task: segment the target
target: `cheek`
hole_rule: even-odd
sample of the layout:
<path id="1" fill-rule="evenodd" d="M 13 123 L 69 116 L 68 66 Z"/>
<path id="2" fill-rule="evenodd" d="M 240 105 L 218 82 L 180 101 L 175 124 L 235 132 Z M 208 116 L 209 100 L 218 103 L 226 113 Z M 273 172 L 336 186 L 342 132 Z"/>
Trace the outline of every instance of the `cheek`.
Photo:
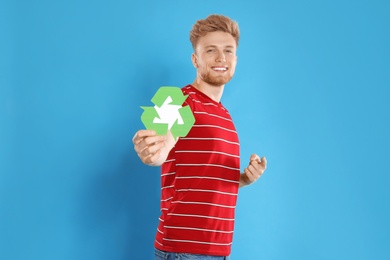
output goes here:
<path id="1" fill-rule="evenodd" d="M 231 65 L 231 69 L 230 70 L 232 75 L 235 71 L 236 65 L 236 63 L 232 63 Z"/>
<path id="2" fill-rule="evenodd" d="M 199 63 L 199 68 L 204 71 L 206 71 L 210 69 L 210 67 L 206 64 L 208 63 L 201 63 L 200 65 Z"/>
<path id="3" fill-rule="evenodd" d="M 237 57 L 235 57 L 234 59 L 233 57 L 232 64 L 235 68 L 237 64 Z"/>
<path id="4" fill-rule="evenodd" d="M 197 62 L 198 68 L 202 68 L 205 67 L 205 64 L 202 59 L 198 59 Z"/>

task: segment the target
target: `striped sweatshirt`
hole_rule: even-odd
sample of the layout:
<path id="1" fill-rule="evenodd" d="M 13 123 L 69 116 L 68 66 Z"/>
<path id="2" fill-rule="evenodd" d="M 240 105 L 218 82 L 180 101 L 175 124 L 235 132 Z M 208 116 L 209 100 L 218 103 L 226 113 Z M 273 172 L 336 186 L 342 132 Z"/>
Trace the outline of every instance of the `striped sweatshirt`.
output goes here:
<path id="1" fill-rule="evenodd" d="M 231 118 L 227 110 L 220 103 L 216 102 L 189 84 L 181 90 L 188 96 L 184 104 L 191 107 L 196 122 L 186 137 L 180 138 L 170 152 L 162 167 L 161 180 L 161 214 L 155 240 L 155 247 L 161 250 L 170 252 L 225 256 L 230 255 L 233 236 L 235 212 L 239 183 L 240 169 L 238 136 Z"/>

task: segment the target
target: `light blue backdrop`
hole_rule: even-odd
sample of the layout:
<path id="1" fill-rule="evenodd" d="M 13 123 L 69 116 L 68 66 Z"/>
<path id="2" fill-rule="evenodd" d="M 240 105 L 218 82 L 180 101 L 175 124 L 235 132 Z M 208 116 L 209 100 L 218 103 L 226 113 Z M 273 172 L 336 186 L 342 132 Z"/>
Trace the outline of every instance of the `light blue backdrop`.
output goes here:
<path id="1" fill-rule="evenodd" d="M 0 260 L 152 259 L 154 238 L 159 212 L 159 169 L 141 165 L 133 149 L 131 139 L 136 130 L 142 128 L 140 105 L 150 105 L 150 99 L 159 86 L 166 85 L 183 86 L 193 81 L 195 73 L 190 61 L 191 47 L 188 38 L 192 23 L 213 13 L 225 14 L 238 21 L 241 29 L 238 64 L 235 77 L 227 86 L 222 101 L 235 119 L 241 142 L 242 169 L 252 153 L 266 154 L 269 164 L 266 174 L 255 185 L 240 190 L 232 258 L 236 260 L 257 259 L 390 259 L 389 157 L 390 39 L 389 1 L 303 1 L 192 1 L 180 0 L 158 1 L 6 1 L 0 3 Z"/>

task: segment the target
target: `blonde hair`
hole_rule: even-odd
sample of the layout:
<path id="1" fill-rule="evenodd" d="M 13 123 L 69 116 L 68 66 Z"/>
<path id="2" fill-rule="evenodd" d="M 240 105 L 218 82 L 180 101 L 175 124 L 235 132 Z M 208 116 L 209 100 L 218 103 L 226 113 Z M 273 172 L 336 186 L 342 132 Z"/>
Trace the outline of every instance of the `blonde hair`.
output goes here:
<path id="1" fill-rule="evenodd" d="M 199 38 L 204 36 L 210 32 L 220 31 L 228 33 L 232 35 L 236 42 L 237 47 L 238 45 L 240 32 L 239 31 L 238 23 L 225 16 L 213 14 L 209 16 L 205 19 L 199 20 L 194 24 L 190 33 L 190 40 L 192 44 L 194 51 L 195 49 Z"/>

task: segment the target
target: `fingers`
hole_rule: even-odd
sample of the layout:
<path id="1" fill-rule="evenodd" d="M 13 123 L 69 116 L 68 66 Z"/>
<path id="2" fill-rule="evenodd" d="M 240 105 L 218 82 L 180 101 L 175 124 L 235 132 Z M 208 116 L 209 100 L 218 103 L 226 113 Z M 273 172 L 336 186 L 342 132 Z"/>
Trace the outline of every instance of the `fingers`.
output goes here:
<path id="1" fill-rule="evenodd" d="M 134 136 L 132 140 L 135 145 L 142 141 L 145 137 L 154 136 L 156 135 L 156 132 L 152 130 L 139 130 Z"/>
<path id="2" fill-rule="evenodd" d="M 264 169 L 265 170 L 267 163 L 267 161 L 265 157 L 262 157 L 260 160 L 260 157 L 258 155 L 254 154 L 252 154 L 250 158 L 250 163 L 251 165 L 252 161 L 255 161 L 259 163 Z"/>
<path id="3" fill-rule="evenodd" d="M 255 160 L 259 161 L 260 163 L 260 157 L 256 154 L 252 154 L 250 158 L 250 161 Z"/>
<path id="4" fill-rule="evenodd" d="M 161 153 L 161 149 L 166 145 L 166 136 L 157 136 L 155 131 L 151 130 L 140 130 L 133 136 L 134 149 L 137 153 L 143 163 L 148 164 L 154 163 L 159 157 Z"/>
<path id="5" fill-rule="evenodd" d="M 148 158 L 147 156 L 146 163 L 147 164 L 152 164 L 157 161 L 161 153 L 161 150 L 158 150 L 157 152 L 152 155 L 151 154 Z"/>
<path id="6" fill-rule="evenodd" d="M 254 182 L 261 177 L 265 170 L 266 169 L 267 161 L 265 157 L 260 158 L 258 155 L 254 154 L 252 154 L 250 158 L 250 162 L 247 168 L 244 169 L 244 172 L 246 176 L 247 180 L 247 181 L 249 184 Z"/>
<path id="7" fill-rule="evenodd" d="M 267 162 L 266 157 L 262 157 L 261 159 L 261 163 L 259 163 L 263 166 L 264 170 L 265 170 L 267 166 Z"/>
<path id="8" fill-rule="evenodd" d="M 159 142 L 152 142 L 151 144 L 143 146 L 145 147 L 143 148 L 141 148 L 140 151 L 138 151 L 136 150 L 139 156 L 142 157 L 146 157 L 154 154 L 160 150 L 165 146 L 165 142 L 161 141 Z M 147 143 L 146 140 L 145 143 Z"/>
<path id="9" fill-rule="evenodd" d="M 153 165 L 153 163 L 155 163 L 158 159 L 161 153 L 161 150 L 158 150 L 157 152 L 153 154 L 149 154 L 146 156 L 139 156 L 141 160 L 144 164 Z"/>
<path id="10" fill-rule="evenodd" d="M 245 179 L 246 184 L 250 184 L 256 181 L 259 177 L 255 176 L 249 168 L 250 167 L 248 167 L 244 169 L 244 173 L 246 177 L 246 181 Z"/>
<path id="11" fill-rule="evenodd" d="M 263 172 L 262 167 L 260 167 L 259 163 L 255 162 L 257 161 L 252 161 L 251 164 L 248 165 L 247 169 L 251 175 L 252 178 L 251 179 L 257 180 L 262 174 Z"/>
<path id="12" fill-rule="evenodd" d="M 134 146 L 134 148 L 138 154 L 139 153 L 143 151 L 143 150 L 147 148 L 155 145 L 161 143 L 165 143 L 163 142 L 167 139 L 166 138 L 165 136 L 153 136 L 149 137 L 145 137 L 139 140 L 137 140 Z"/>
<path id="13" fill-rule="evenodd" d="M 146 148 L 145 147 L 154 143 L 159 142 L 165 141 L 165 136 L 157 136 L 155 131 L 151 130 L 140 130 L 135 134 L 133 138 L 134 148 L 138 154 L 139 153 Z"/>

